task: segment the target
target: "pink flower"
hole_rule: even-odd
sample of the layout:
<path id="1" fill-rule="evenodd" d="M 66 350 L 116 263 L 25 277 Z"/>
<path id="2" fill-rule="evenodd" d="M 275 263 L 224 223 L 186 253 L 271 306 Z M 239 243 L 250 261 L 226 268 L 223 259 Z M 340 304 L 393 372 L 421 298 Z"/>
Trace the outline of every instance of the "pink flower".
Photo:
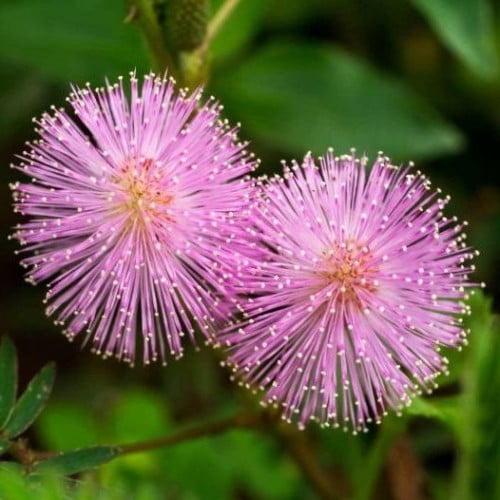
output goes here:
<path id="1" fill-rule="evenodd" d="M 201 106 L 199 92 L 176 94 L 173 82 L 150 75 L 146 76 L 142 87 L 131 73 L 129 100 L 122 81 L 96 90 L 75 88 L 68 99 L 77 118 L 71 118 L 62 108 L 37 120 L 39 138 L 20 156 L 21 162 L 16 167 L 30 177 L 32 181 L 14 184 L 15 210 L 31 218 L 18 226 L 14 236 L 25 247 L 21 252 L 30 254 L 21 263 L 28 268 L 28 280 L 33 283 L 48 281 L 47 313 L 57 317 L 57 323 L 65 325 L 65 333 L 70 340 L 79 335 L 92 342 L 94 349 L 104 356 L 114 355 L 133 364 L 139 350 L 145 363 L 161 358 L 165 362 L 167 352 L 176 357 L 183 355 L 182 338 L 185 334 L 194 340 L 196 323 L 208 340 L 228 311 L 225 299 L 232 294 L 226 283 L 236 281 L 234 257 L 245 245 L 244 228 L 252 185 L 247 175 L 256 165 L 237 140 L 236 131 L 220 120 L 220 106 L 212 100 Z"/>
<path id="2" fill-rule="evenodd" d="M 458 315 L 469 312 L 463 301 L 471 284 L 466 280 L 474 267 L 468 264 L 475 252 L 466 246 L 462 227 L 455 218 L 446 218 L 442 212 L 449 199 L 430 189 L 430 183 L 425 176 L 409 167 L 399 168 L 392 165 L 387 157 L 379 156 L 369 172 L 365 158 L 358 159 L 353 156 L 334 157 L 331 151 L 317 165 L 309 154 L 303 164 L 285 168 L 284 179 L 278 176 L 270 180 L 263 188 L 256 226 L 266 257 L 247 278 L 249 298 L 241 302 L 243 317 L 221 337 L 229 352 L 229 362 L 241 383 L 264 391 L 263 405 L 281 405 L 284 419 L 297 421 L 301 427 L 309 420 L 363 430 L 373 418 L 378 422 L 389 406 L 398 410 L 409 403 L 411 395 L 434 388 L 436 375 L 446 371 L 446 360 L 439 352 L 440 345 L 457 347 L 464 343 L 465 333 Z"/>

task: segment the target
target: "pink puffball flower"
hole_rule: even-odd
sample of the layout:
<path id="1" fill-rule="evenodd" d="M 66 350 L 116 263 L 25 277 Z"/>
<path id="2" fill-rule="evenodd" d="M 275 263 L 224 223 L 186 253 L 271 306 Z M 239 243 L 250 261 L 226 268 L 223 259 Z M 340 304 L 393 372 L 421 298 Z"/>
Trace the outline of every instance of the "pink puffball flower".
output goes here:
<path id="1" fill-rule="evenodd" d="M 39 139 L 20 155 L 20 164 L 14 166 L 32 179 L 13 185 L 15 210 L 30 219 L 18 225 L 13 236 L 24 246 L 22 265 L 28 269 L 28 282 L 48 282 L 47 314 L 56 316 L 69 340 L 79 335 L 91 342 L 95 351 L 105 357 L 113 355 L 131 364 L 142 350 L 143 362 L 167 359 L 167 353 L 179 358 L 183 352 L 182 337 L 188 335 L 195 342 L 195 323 L 209 341 L 229 312 L 226 299 L 231 295 L 231 283 L 236 280 L 234 258 L 245 245 L 245 222 L 254 187 L 248 175 L 257 165 L 237 138 L 237 131 L 220 118 L 221 107 L 212 98 L 202 105 L 200 92 L 175 91 L 173 80 L 147 75 L 141 85 L 132 72 L 129 92 L 122 79 L 103 88 L 74 88 L 68 99 L 76 117 L 72 118 L 65 110 L 54 109 L 37 120 Z"/>
<path id="2" fill-rule="evenodd" d="M 446 371 L 447 361 L 439 352 L 441 346 L 460 347 L 466 340 L 460 316 L 470 309 L 464 302 L 469 288 L 468 276 L 474 268 L 467 263 L 476 253 L 466 246 L 461 223 L 442 214 L 450 198 L 430 189 L 430 180 L 410 166 L 400 168 L 391 165 L 389 159 L 380 155 L 369 171 L 366 158 L 357 159 L 354 154 L 337 158 L 330 152 L 317 164 L 309 154 L 300 167 L 296 162 L 280 176 L 264 181 L 254 223 L 265 257 L 246 279 L 248 297 L 240 302 L 242 316 L 221 336 L 221 344 L 227 347 L 228 361 L 240 383 L 264 393 L 262 404 L 282 407 L 282 417 L 303 427 L 311 419 L 325 426 L 351 427 L 354 432 L 367 429 L 367 423 L 380 420 L 390 406 L 397 411 L 409 404 L 411 396 L 434 387 L 436 375 Z"/>

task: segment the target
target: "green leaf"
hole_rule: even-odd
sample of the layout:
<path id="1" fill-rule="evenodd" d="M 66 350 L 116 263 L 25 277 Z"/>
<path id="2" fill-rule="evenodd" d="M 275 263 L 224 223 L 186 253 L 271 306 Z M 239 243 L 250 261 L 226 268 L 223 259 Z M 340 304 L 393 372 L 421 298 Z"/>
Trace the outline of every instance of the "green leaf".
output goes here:
<path id="1" fill-rule="evenodd" d="M 0 439 L 0 455 L 4 453 L 9 447 L 11 443 L 7 440 Z"/>
<path id="2" fill-rule="evenodd" d="M 394 159 L 422 158 L 453 152 L 460 148 L 462 139 L 458 131 L 446 123 L 421 99 L 399 82 L 339 49 L 322 45 L 310 44 L 276 43 L 266 47 L 231 73 L 227 72 L 214 83 L 214 92 L 224 104 L 228 114 L 242 122 L 243 133 L 275 148 L 301 157 L 309 150 L 316 154 L 322 154 L 332 145 L 338 153 L 348 152 L 352 146 L 371 155 L 382 149 Z"/>
<path id="3" fill-rule="evenodd" d="M 5 427 L 5 432 L 6 436 L 11 438 L 20 434 L 28 428 L 36 418 L 42 410 L 47 402 L 51 392 L 55 376 L 55 367 L 53 363 L 49 363 L 31 380 L 26 389 L 17 402 L 14 408 L 10 418 Z"/>
<path id="4" fill-rule="evenodd" d="M 10 61 L 23 63 L 54 79 L 82 84 L 91 79 L 100 85 L 105 77 L 114 78 L 136 68 L 140 72 L 144 72 L 148 67 L 137 27 L 124 24 L 125 11 L 123 0 L 108 0 L 104 3 L 100 0 L 68 0 L 64 2 L 57 0 L 21 0 L 14 2 L 0 2 L 0 57 Z"/>
<path id="5" fill-rule="evenodd" d="M 47 470 L 54 470 L 65 475 L 71 475 L 103 464 L 108 462 L 119 455 L 119 449 L 115 447 L 98 446 L 89 448 L 63 453 L 55 457 L 36 463 L 33 467 L 33 472 L 41 472 Z"/>
<path id="6" fill-rule="evenodd" d="M 0 430 L 3 428 L 9 417 L 15 402 L 15 398 L 17 390 L 17 358 L 15 348 L 14 346 L 8 337 L 4 336 L 0 343 Z"/>
<path id="7" fill-rule="evenodd" d="M 412 0 L 413 4 L 426 16 L 438 35 L 451 51 L 473 70 L 486 77 L 491 77 L 498 73 L 498 57 L 495 47 L 495 41 L 494 18 L 492 6 L 488 0 Z"/>

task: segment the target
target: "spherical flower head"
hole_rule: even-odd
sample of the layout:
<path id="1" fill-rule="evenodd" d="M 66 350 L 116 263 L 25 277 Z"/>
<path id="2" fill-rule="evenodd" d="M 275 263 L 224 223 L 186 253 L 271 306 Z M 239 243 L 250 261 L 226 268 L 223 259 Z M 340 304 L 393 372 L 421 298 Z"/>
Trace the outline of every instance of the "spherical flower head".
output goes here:
<path id="1" fill-rule="evenodd" d="M 431 189 L 429 180 L 410 166 L 401 168 L 391 165 L 389 159 L 380 155 L 369 171 L 366 158 L 358 159 L 353 155 L 336 158 L 330 150 L 317 164 L 309 154 L 300 166 L 295 163 L 264 186 L 255 222 L 266 257 L 247 278 L 249 297 L 241 303 L 242 319 L 227 330 L 222 339 L 228 350 L 228 361 L 241 383 L 264 392 L 263 405 L 281 405 L 283 418 L 297 421 L 302 428 L 309 420 L 365 431 L 369 421 L 378 421 L 390 406 L 397 410 L 408 404 L 412 395 L 433 388 L 437 374 L 446 371 L 446 359 L 438 352 L 441 346 L 459 347 L 466 337 L 459 315 L 469 312 L 464 300 L 470 286 L 467 277 L 474 268 L 467 263 L 475 253 L 464 244 L 463 224 L 442 214 L 449 198 Z"/>
<path id="2" fill-rule="evenodd" d="M 82 335 L 103 356 L 112 355 L 132 363 L 140 350 L 145 363 L 172 355 L 179 358 L 183 351 L 181 340 L 185 334 L 194 340 L 196 323 L 209 341 L 228 311 L 226 298 L 231 296 L 231 283 L 237 280 L 234 258 L 245 245 L 245 223 L 253 186 L 248 174 L 256 165 L 238 140 L 236 131 L 220 118 L 221 107 L 212 99 L 200 104 L 200 92 L 175 91 L 173 80 L 147 75 L 141 84 L 132 72 L 129 91 L 122 79 L 103 88 L 74 88 L 68 99 L 76 118 L 57 108 L 37 120 L 39 137 L 21 156 L 17 168 L 30 177 L 32 181 L 13 184 L 16 211 L 31 218 L 18 226 L 14 236 L 24 247 L 22 265 L 28 268 L 28 280 L 33 283 L 48 282 L 47 314 L 57 316 L 57 323 L 65 325 L 65 334 L 71 339 Z"/>

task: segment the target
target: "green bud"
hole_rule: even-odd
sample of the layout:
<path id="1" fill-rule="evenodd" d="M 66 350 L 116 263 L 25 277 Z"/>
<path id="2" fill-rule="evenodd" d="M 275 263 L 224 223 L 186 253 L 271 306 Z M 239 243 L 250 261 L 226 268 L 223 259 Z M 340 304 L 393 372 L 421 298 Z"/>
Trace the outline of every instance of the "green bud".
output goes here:
<path id="1" fill-rule="evenodd" d="M 179 52 L 183 51 L 187 52 L 192 51 L 199 47 L 203 41 L 206 33 L 208 18 L 208 0 L 168 0 L 165 5 L 165 31 L 168 39 Z"/>

